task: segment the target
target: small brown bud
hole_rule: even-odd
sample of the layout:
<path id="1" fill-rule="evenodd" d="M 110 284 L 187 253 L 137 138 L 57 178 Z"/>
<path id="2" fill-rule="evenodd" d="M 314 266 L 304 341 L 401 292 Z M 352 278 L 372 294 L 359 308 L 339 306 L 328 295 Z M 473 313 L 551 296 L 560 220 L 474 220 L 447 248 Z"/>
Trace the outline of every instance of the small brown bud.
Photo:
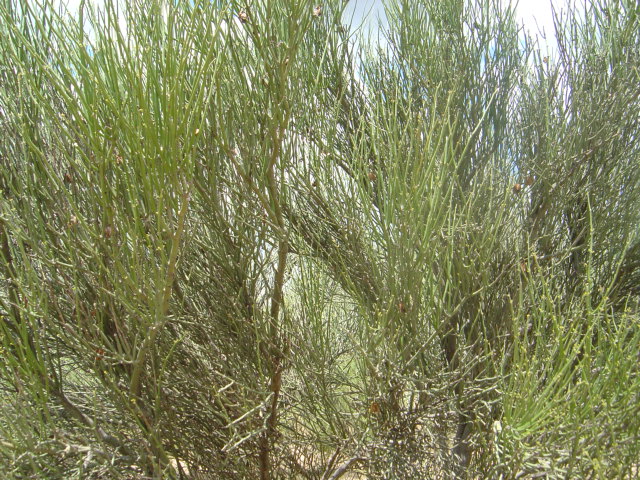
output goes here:
<path id="1" fill-rule="evenodd" d="M 69 220 L 68 225 L 71 228 L 77 225 L 78 224 L 78 220 L 76 216 L 74 215 L 72 215 Z"/>
<path id="2" fill-rule="evenodd" d="M 515 183 L 513 187 L 513 192 L 517 194 L 522 190 L 522 185 L 519 183 Z"/>
<path id="3" fill-rule="evenodd" d="M 379 403 L 375 401 L 374 401 L 370 404 L 369 408 L 369 412 L 372 414 L 379 414 L 381 410 L 380 407 Z"/>
<path id="4" fill-rule="evenodd" d="M 68 172 L 66 173 L 65 173 L 63 178 L 65 183 L 69 184 L 73 183 L 73 179 L 72 175 Z"/>
<path id="5" fill-rule="evenodd" d="M 406 314 L 408 310 L 406 305 L 404 302 L 400 301 L 397 306 L 399 311 L 404 314 L 405 312 Z"/>
<path id="6" fill-rule="evenodd" d="M 526 177 L 525 181 L 525 185 L 527 186 L 531 186 L 534 182 L 534 177 L 530 175 Z"/>
<path id="7" fill-rule="evenodd" d="M 322 12 L 322 9 L 320 5 L 318 5 L 314 7 L 313 11 L 313 15 L 314 17 L 318 17 L 321 16 Z"/>
<path id="8" fill-rule="evenodd" d="M 244 10 L 243 10 L 239 12 L 238 17 L 242 24 L 247 23 L 247 22 L 249 18 L 248 13 Z"/>
<path id="9" fill-rule="evenodd" d="M 116 157 L 115 161 L 117 165 L 121 165 L 123 162 L 123 157 L 120 155 L 116 155 Z"/>
<path id="10" fill-rule="evenodd" d="M 107 226 L 104 230 L 104 237 L 108 239 L 112 237 L 113 233 L 113 229 L 111 226 Z"/>
<path id="11" fill-rule="evenodd" d="M 369 172 L 368 175 L 369 180 L 373 182 L 374 181 L 377 179 L 377 175 L 373 172 Z"/>

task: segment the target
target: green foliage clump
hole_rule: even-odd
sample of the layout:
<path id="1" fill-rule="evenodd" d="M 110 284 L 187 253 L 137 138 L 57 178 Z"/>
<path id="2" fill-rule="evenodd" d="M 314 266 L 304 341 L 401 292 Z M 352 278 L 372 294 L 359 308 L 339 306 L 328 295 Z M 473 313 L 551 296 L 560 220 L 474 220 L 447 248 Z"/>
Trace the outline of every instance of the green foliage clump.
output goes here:
<path id="1" fill-rule="evenodd" d="M 640 22 L 635 2 L 588 2 L 584 15 L 555 16 L 559 51 L 550 59 L 515 23 L 514 8 L 496 0 L 388 0 L 385 40 L 376 48 L 354 43 L 352 28 L 342 22 L 347 1 L 155 1 L 105 2 L 101 9 L 83 0 L 71 14 L 48 1 L 0 0 L 0 475 L 4 478 L 308 478 L 634 478 L 640 466 L 640 191 Z"/>

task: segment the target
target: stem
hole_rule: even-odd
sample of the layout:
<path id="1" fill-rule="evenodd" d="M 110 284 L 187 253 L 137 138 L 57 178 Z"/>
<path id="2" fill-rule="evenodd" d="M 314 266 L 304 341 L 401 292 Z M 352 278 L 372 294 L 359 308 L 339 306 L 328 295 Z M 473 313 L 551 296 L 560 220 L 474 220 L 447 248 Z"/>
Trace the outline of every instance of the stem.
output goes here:
<path id="1" fill-rule="evenodd" d="M 334 473 L 330 476 L 328 480 L 337 480 L 347 473 L 347 472 L 352 465 L 357 462 L 364 462 L 368 460 L 363 457 L 356 456 L 351 458 L 337 468 Z"/>
<path id="2" fill-rule="evenodd" d="M 267 422 L 267 428 L 262 437 L 260 443 L 260 479 L 267 480 L 270 478 L 270 451 L 271 443 L 276 431 L 277 421 L 277 410 L 282 380 L 282 354 L 280 350 L 276 345 L 279 333 L 278 324 L 278 320 L 283 298 L 282 294 L 285 274 L 288 251 L 288 240 L 286 237 L 280 241 L 278 249 L 278 263 L 274 283 L 274 287 L 271 304 L 269 332 L 270 349 L 271 370 L 270 389 L 273 394 L 271 401 Z"/>
<path id="3" fill-rule="evenodd" d="M 94 430 L 100 441 L 114 448 L 118 449 L 127 456 L 135 457 L 135 453 L 123 444 L 115 437 L 107 433 L 92 419 L 86 415 L 66 397 L 60 388 L 52 388 L 51 393 L 58 401 L 61 406 L 72 416 L 82 424 Z"/>
<path id="4" fill-rule="evenodd" d="M 160 308 L 156 310 L 156 320 L 150 329 L 139 351 L 135 361 L 130 383 L 130 392 L 136 398 L 140 396 L 141 376 L 147 354 L 166 318 L 175 277 L 178 254 L 181 239 L 184 229 L 184 223 L 188 209 L 189 201 L 189 192 L 183 196 L 183 201 L 178 218 L 178 225 L 174 234 L 165 283 L 162 294 Z"/>
<path id="5" fill-rule="evenodd" d="M 283 287 L 289 249 L 288 237 L 286 233 L 281 201 L 281 193 L 275 173 L 275 168 L 282 154 L 282 146 L 284 134 L 290 118 L 290 112 L 286 108 L 281 122 L 270 130 L 273 146 L 266 172 L 268 198 L 269 198 L 278 232 L 281 236 L 278 245 L 278 262 L 275 275 L 270 310 L 270 321 L 268 331 L 269 351 L 269 358 L 271 365 L 270 389 L 273 394 L 267 420 L 267 427 L 261 439 L 259 448 L 260 476 L 261 480 L 269 480 L 271 475 L 270 455 L 271 445 L 276 432 L 277 420 L 277 410 L 282 381 L 282 352 L 278 345 L 279 330 L 278 323 L 281 308 L 283 301 Z M 280 105 L 284 99 L 284 91 L 280 91 L 281 100 Z"/>
<path id="6" fill-rule="evenodd" d="M 18 306 L 19 298 L 16 286 L 16 279 L 10 247 L 8 239 L 8 235 L 4 221 L 0 218 L 0 237 L 3 265 L 8 284 L 9 302 L 11 311 L 13 318 L 12 322 L 8 321 L 5 323 L 16 333 L 18 333 L 18 325 L 21 324 L 21 314 Z M 30 346 L 33 347 L 31 337 L 29 336 L 30 342 Z"/>

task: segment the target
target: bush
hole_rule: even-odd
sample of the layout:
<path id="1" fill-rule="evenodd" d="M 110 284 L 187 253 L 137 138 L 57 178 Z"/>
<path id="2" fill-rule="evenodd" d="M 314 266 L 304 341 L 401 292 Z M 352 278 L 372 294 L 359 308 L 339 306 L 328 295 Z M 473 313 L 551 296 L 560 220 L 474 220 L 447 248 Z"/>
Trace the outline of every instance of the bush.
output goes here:
<path id="1" fill-rule="evenodd" d="M 513 8 L 496 1 L 389 0 L 384 48 L 354 46 L 351 28 L 342 24 L 345 1 L 166 2 L 157 1 L 106 2 L 101 9 L 83 1 L 75 13 L 58 10 L 52 2 L 2 0 L 0 7 L 0 248 L 0 349 L 0 473 L 7 478 L 302 478 L 314 479 L 375 478 L 632 478 L 637 474 L 640 445 L 639 307 L 640 291 L 639 97 L 640 27 L 635 3 L 593 1 L 583 16 L 557 16 L 558 58 L 549 58 L 516 25 Z"/>

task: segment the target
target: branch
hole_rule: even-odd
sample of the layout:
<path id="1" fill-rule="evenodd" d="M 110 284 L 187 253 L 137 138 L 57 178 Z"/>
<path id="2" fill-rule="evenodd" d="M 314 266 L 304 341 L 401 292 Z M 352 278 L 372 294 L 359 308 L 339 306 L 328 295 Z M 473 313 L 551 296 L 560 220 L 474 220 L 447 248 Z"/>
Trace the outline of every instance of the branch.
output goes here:
<path id="1" fill-rule="evenodd" d="M 369 460 L 366 457 L 354 456 L 337 468 L 334 472 L 327 480 L 337 480 L 343 476 L 351 467 L 354 463 L 359 462 L 365 462 Z"/>
<path id="2" fill-rule="evenodd" d="M 184 229 L 184 225 L 189 203 L 189 191 L 183 195 L 183 202 L 178 217 L 178 224 L 175 233 L 174 233 L 164 287 L 162 293 L 160 306 L 156 310 L 156 320 L 150 329 L 141 347 L 135 360 L 130 382 L 130 392 L 136 398 L 140 396 L 141 376 L 147 354 L 166 318 L 169 306 L 169 302 L 176 273 L 176 267 L 181 239 Z"/>
<path id="3" fill-rule="evenodd" d="M 136 454 L 132 451 L 117 438 L 109 434 L 93 420 L 87 416 L 65 396 L 60 388 L 53 388 L 49 391 L 65 410 L 83 425 L 94 430 L 99 440 L 105 444 L 118 450 L 128 457 L 135 458 Z"/>

